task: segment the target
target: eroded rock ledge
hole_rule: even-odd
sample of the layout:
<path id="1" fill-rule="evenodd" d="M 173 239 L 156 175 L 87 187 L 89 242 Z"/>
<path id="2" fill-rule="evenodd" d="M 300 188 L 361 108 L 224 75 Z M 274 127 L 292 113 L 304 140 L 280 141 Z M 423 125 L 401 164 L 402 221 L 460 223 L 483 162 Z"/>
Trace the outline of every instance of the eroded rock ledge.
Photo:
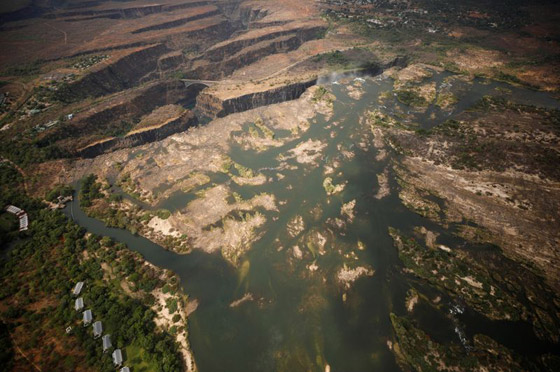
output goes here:
<path id="1" fill-rule="evenodd" d="M 131 147 L 161 140 L 173 134 L 187 130 L 189 128 L 198 124 L 198 120 L 192 111 L 187 110 L 178 117 L 158 125 L 131 132 L 123 137 L 115 137 L 100 141 L 78 150 L 78 154 L 82 157 L 86 158 L 90 158 L 119 149 Z"/>
<path id="2" fill-rule="evenodd" d="M 317 79 L 314 77 L 305 80 L 272 87 L 273 88 L 247 93 L 240 92 L 238 95 L 228 92 L 226 93 L 210 90 L 203 91 L 197 98 L 197 103 L 195 109 L 200 116 L 210 118 L 223 117 L 232 113 L 241 112 L 267 105 L 289 101 L 299 98 L 304 93 L 307 88 L 316 84 Z"/>

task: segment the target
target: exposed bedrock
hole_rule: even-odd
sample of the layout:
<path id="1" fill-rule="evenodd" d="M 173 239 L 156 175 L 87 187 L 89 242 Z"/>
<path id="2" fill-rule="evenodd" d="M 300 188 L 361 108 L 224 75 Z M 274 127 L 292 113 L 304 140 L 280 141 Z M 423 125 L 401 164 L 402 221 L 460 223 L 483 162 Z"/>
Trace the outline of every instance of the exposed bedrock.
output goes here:
<path id="1" fill-rule="evenodd" d="M 218 89 L 210 88 L 201 92 L 196 99 L 195 111 L 200 118 L 209 118 L 211 119 L 228 115 L 232 113 L 246 111 L 258 107 L 296 99 L 300 97 L 306 89 L 315 84 L 321 79 L 314 78 L 307 80 L 275 87 L 267 90 L 233 96 L 226 90 L 222 93 Z M 382 63 L 370 63 L 365 68 L 345 73 L 352 75 L 361 73 L 369 75 L 376 75 L 391 67 L 398 66 L 402 67 L 407 65 L 407 59 L 400 56 Z M 221 94 L 227 94 L 224 98 Z M 330 76 L 324 77 L 328 80 Z"/>
<path id="2" fill-rule="evenodd" d="M 124 148 L 127 148 L 161 140 L 173 134 L 184 131 L 193 126 L 197 125 L 198 121 L 196 117 L 191 111 L 187 110 L 178 118 L 169 121 L 160 125 L 130 133 L 122 137 L 116 137 L 104 140 L 91 145 L 79 150 L 78 155 L 85 158 L 91 158 L 109 152 Z"/>
<path id="3" fill-rule="evenodd" d="M 221 13 L 218 9 L 215 9 L 193 16 L 183 18 L 150 26 L 141 28 L 131 32 L 134 34 L 151 31 L 167 29 L 177 27 L 188 23 L 193 21 L 218 15 Z"/>
<path id="4" fill-rule="evenodd" d="M 215 43 L 229 38 L 236 29 L 234 24 L 228 20 L 218 18 L 216 21 L 191 30 L 181 30 L 181 26 L 163 30 L 161 37 L 156 36 L 146 37 L 138 36 L 132 33 L 130 37 L 123 40 L 125 42 L 114 42 L 110 41 L 108 45 L 100 47 L 88 48 L 64 57 L 70 58 L 97 53 L 104 53 L 112 51 L 151 46 L 157 43 L 162 43 L 167 46 L 168 52 L 191 48 L 194 46 L 203 49 Z M 57 61 L 60 57 L 51 59 Z"/>
<path id="5" fill-rule="evenodd" d="M 179 104 L 185 106 L 190 106 L 195 104 L 197 95 L 205 86 L 193 85 L 186 87 L 181 81 L 164 81 L 152 85 L 142 90 L 132 99 L 101 110 L 94 110 L 92 114 L 86 117 L 81 121 L 87 126 L 101 126 L 112 121 L 129 119 L 133 120 L 152 111 L 154 108 L 168 104 Z"/>
<path id="6" fill-rule="evenodd" d="M 280 53 L 285 53 L 298 48 L 304 41 L 296 36 L 284 36 L 273 40 L 267 40 L 251 46 L 223 61 L 202 66 L 193 71 L 188 73 L 188 76 L 201 79 L 214 80 L 225 78 L 241 67 L 248 65 L 270 55 Z"/>
<path id="7" fill-rule="evenodd" d="M 241 112 L 249 110 L 258 107 L 293 100 L 299 98 L 305 91 L 308 88 L 316 83 L 316 79 L 313 79 L 305 81 L 289 84 L 268 90 L 251 93 L 223 100 L 209 92 L 202 91 L 197 98 L 195 110 L 200 117 L 213 118 L 225 116 L 232 113 Z"/>
<path id="8" fill-rule="evenodd" d="M 68 86 L 71 95 L 77 99 L 83 99 L 90 96 L 96 97 L 116 92 L 134 87 L 142 81 L 143 77 L 156 70 L 158 66 L 158 59 L 164 54 L 170 51 L 164 44 L 157 44 L 152 46 L 139 49 L 129 54 L 115 62 L 99 70 L 88 75 L 74 83 Z"/>
<path id="9" fill-rule="evenodd" d="M 222 43 L 206 51 L 202 58 L 205 60 L 213 62 L 219 62 L 239 52 L 243 49 L 260 42 L 266 40 L 274 39 L 282 36 L 291 35 L 296 35 L 301 41 L 311 40 L 319 37 L 325 29 L 325 27 L 321 25 L 315 25 L 313 26 L 309 26 L 287 29 L 279 29 L 276 31 L 265 33 L 259 35 L 251 38 L 245 38 Z"/>
<path id="10" fill-rule="evenodd" d="M 186 74 L 191 78 L 211 80 L 221 79 L 231 74 L 237 69 L 255 62 L 272 54 L 283 53 L 296 49 L 306 41 L 318 38 L 325 29 L 321 26 L 317 26 L 296 30 L 273 32 L 254 38 L 241 40 L 223 45 L 216 49 L 212 49 L 205 54 L 205 58 L 208 58 L 211 62 L 205 60 L 204 63 L 197 62 L 192 70 Z"/>
<path id="11" fill-rule="evenodd" d="M 84 147 L 103 134 L 112 131 L 130 123 L 138 122 L 142 116 L 148 114 L 158 107 L 171 104 L 177 104 L 187 107 L 191 107 L 195 104 L 197 94 L 207 86 L 199 84 L 194 84 L 187 87 L 181 81 L 162 81 L 126 93 L 115 97 L 75 115 L 74 119 L 67 125 L 55 128 L 45 135 L 41 142 L 49 143 L 56 142 L 62 147 L 72 152 L 77 148 Z"/>
<path id="12" fill-rule="evenodd" d="M 268 10 L 258 9 L 251 7 L 245 6 L 240 8 L 239 13 L 240 20 L 245 27 L 248 27 L 251 22 L 257 21 L 263 18 L 268 14 Z"/>

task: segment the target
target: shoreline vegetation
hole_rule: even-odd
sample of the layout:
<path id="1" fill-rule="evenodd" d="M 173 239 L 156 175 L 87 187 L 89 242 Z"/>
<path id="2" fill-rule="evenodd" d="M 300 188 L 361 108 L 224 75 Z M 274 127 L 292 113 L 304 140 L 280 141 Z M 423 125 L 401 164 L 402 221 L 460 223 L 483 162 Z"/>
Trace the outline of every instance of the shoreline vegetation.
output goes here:
<path id="1" fill-rule="evenodd" d="M 102 352 L 101 341 L 92 339 L 91 327 L 82 327 L 81 312 L 75 311 L 71 290 L 77 281 L 86 283 L 81 294 L 87 309 L 91 309 L 95 319 L 103 322 L 104 333 L 111 335 L 113 346 L 123 351 L 126 365 L 132 368 L 168 372 L 180 370 L 192 371 L 196 369 L 188 345 L 188 332 L 186 308 L 188 299 L 181 291 L 177 275 L 147 263 L 140 254 L 130 251 L 123 243 L 116 243 L 109 238 L 88 233 L 57 210 L 51 210 L 43 203 L 20 194 L 17 190 L 22 180 L 18 173 L 4 163 L 1 167 L 1 205 L 15 201 L 26 210 L 30 217 L 30 230 L 16 235 L 8 230 L 1 230 L 2 243 L 12 240 L 12 247 L 2 256 L 0 300 L 1 340 L 4 346 L 2 366 L 20 366 L 30 363 L 41 366 L 43 370 L 114 371 L 110 355 Z"/>

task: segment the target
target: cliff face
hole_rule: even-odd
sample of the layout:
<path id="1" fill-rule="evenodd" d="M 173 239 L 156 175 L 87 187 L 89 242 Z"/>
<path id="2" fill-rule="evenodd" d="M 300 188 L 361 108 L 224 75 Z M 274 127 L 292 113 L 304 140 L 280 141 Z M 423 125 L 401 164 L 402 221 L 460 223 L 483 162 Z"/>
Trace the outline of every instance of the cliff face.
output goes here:
<path id="1" fill-rule="evenodd" d="M 319 37 L 326 28 L 323 26 L 311 25 L 306 25 L 301 27 L 284 30 L 279 30 L 260 34 L 253 37 L 224 43 L 206 51 L 203 56 L 193 62 L 191 69 L 188 73 L 189 77 L 194 78 L 211 80 L 224 78 L 232 73 L 237 69 L 255 62 L 267 56 L 278 53 L 284 53 L 296 49 L 305 42 Z"/>
<path id="2" fill-rule="evenodd" d="M 95 97 L 116 92 L 130 88 L 136 85 L 141 81 L 143 77 L 156 70 L 158 66 L 158 61 L 161 56 L 169 51 L 165 45 L 161 44 L 140 49 L 99 70 L 88 75 L 76 82 L 71 84 L 68 88 L 74 97 L 82 99 L 91 96 Z"/>
<path id="3" fill-rule="evenodd" d="M 195 84 L 185 87 L 184 83 L 179 81 L 163 81 L 153 83 L 101 102 L 96 105 L 92 105 L 86 110 L 76 114 L 73 119 L 42 134 L 41 139 L 43 143 L 51 143 L 56 142 L 58 146 L 72 152 L 91 143 L 93 138 L 124 130 L 133 123 L 138 122 L 143 116 L 148 114 L 158 107 L 171 104 L 178 104 L 188 108 L 194 106 L 198 93 L 206 86 Z"/>
<path id="4" fill-rule="evenodd" d="M 170 121 L 157 127 L 150 128 L 129 134 L 123 137 L 117 137 L 108 139 L 88 146 L 78 151 L 78 155 L 85 158 L 91 158 L 109 152 L 124 148 L 127 148 L 161 140 L 173 134 L 184 131 L 193 126 L 197 125 L 198 121 L 192 112 L 187 110 L 178 118 Z"/>
<path id="5" fill-rule="evenodd" d="M 232 113 L 246 111 L 258 107 L 293 100 L 299 98 L 305 91 L 308 88 L 316 83 L 316 78 L 311 80 L 290 84 L 268 90 L 243 95 L 229 99 L 222 100 L 210 93 L 203 92 L 197 97 L 196 112 L 202 117 L 210 118 L 223 117 Z"/>
<path id="6" fill-rule="evenodd" d="M 297 36 L 284 36 L 276 39 L 264 41 L 254 45 L 244 50 L 221 62 L 211 63 L 189 72 L 189 76 L 192 76 L 203 79 L 221 79 L 232 74 L 236 70 L 241 67 L 248 65 L 270 55 L 278 53 L 284 53 L 298 48 L 305 40 Z"/>
<path id="7" fill-rule="evenodd" d="M 239 10 L 239 17 L 242 23 L 247 27 L 250 23 L 261 19 L 268 15 L 269 11 L 266 9 L 255 8 L 255 3 L 250 6 L 241 6 Z"/>
<path id="8" fill-rule="evenodd" d="M 297 99 L 303 94 L 305 90 L 311 86 L 316 84 L 318 79 L 313 79 L 305 81 L 289 84 L 263 91 L 240 95 L 232 98 L 221 99 L 218 94 L 212 92 L 212 90 L 202 91 L 198 96 L 196 102 L 195 111 L 200 118 L 207 118 L 212 119 L 218 117 L 222 117 L 232 113 L 246 111 L 258 107 L 282 102 Z M 372 65 L 365 69 L 353 71 L 351 74 L 360 73 L 371 75 L 376 75 L 388 68 L 395 66 L 405 66 L 407 62 L 406 58 L 398 57 L 380 64 Z"/>
<path id="9" fill-rule="evenodd" d="M 213 10 L 193 16 L 183 18 L 172 21 L 138 29 L 131 32 L 134 34 L 151 31 L 172 28 L 180 26 L 186 24 L 190 22 L 220 14 L 220 11 L 217 9 L 213 9 Z"/>

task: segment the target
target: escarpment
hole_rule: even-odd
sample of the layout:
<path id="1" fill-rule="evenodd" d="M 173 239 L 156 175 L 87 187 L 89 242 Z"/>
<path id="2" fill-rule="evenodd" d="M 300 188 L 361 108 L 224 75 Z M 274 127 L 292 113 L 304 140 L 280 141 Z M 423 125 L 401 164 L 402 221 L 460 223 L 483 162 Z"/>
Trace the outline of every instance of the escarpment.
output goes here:
<path id="1" fill-rule="evenodd" d="M 325 29 L 325 25 L 314 22 L 301 24 L 296 22 L 288 27 L 275 26 L 256 29 L 233 40 L 220 43 L 209 49 L 201 56 L 193 61 L 187 74 L 190 78 L 207 79 L 220 79 L 231 74 L 237 69 L 255 62 L 269 55 L 288 52 L 297 48 L 307 41 L 320 38 Z"/>
<path id="2" fill-rule="evenodd" d="M 39 147 L 55 146 L 66 153 L 88 156 L 153 140 L 183 127 L 175 123 L 154 130 L 157 136 L 149 131 L 130 134 L 143 118 L 161 106 L 177 105 L 187 110 L 195 106 L 201 117 L 216 117 L 298 98 L 315 80 L 299 81 L 303 77 L 286 75 L 292 56 L 282 56 L 298 50 L 309 41 L 322 38 L 327 24 L 314 14 L 300 14 L 297 6 L 288 10 L 270 1 L 250 1 L 234 0 L 226 2 L 175 0 L 161 0 L 155 3 L 146 0 L 121 3 L 105 0 L 85 1 L 78 7 L 71 6 L 59 8 L 49 7 L 42 26 L 34 21 L 22 26 L 30 33 L 37 33 L 47 25 L 51 31 L 45 34 L 45 43 L 56 45 L 46 62 L 58 70 L 52 72 L 53 81 L 57 81 L 56 101 L 67 107 L 56 115 L 49 113 L 45 123 L 55 123 L 37 134 L 35 140 Z M 196 100 L 202 90 L 216 81 L 234 75 L 240 69 L 253 68 L 265 71 L 254 80 L 261 81 L 268 70 L 276 76 L 279 71 L 284 74 L 281 81 L 252 84 L 251 73 L 240 72 L 233 86 L 239 86 L 227 97 L 210 90 Z M 29 58 L 42 57 L 46 51 L 44 43 L 31 42 Z M 274 55 L 284 58 L 282 63 L 268 69 L 266 59 Z M 311 47 L 309 53 L 319 53 L 322 47 L 315 49 Z M 18 58 L 8 58 L 5 62 L 16 63 Z M 302 51 L 301 58 L 306 57 L 307 51 Z M 179 79 L 187 81 L 187 87 Z"/>
<path id="3" fill-rule="evenodd" d="M 269 30 L 258 30 L 250 31 L 236 39 L 230 41 L 226 41 L 216 45 L 204 53 L 204 59 L 213 62 L 221 61 L 227 57 L 240 51 L 244 48 L 262 41 L 288 35 L 294 35 L 303 40 L 308 40 L 319 37 L 325 29 L 325 25 L 314 22 L 310 23 L 304 23 L 294 22 L 293 24 L 282 27 L 270 27 Z"/>
<path id="4" fill-rule="evenodd" d="M 230 75 L 239 68 L 250 64 L 272 54 L 283 53 L 296 49 L 306 41 L 307 37 L 300 37 L 296 35 L 286 35 L 270 40 L 266 40 L 250 46 L 235 54 L 221 62 L 206 64 L 194 70 L 189 72 L 188 76 L 201 79 L 220 79 Z M 313 33 L 306 35 L 313 39 Z"/>
<path id="5" fill-rule="evenodd" d="M 42 134 L 38 143 L 54 143 L 70 152 L 74 152 L 76 148 L 83 147 L 97 139 L 127 132 L 144 116 L 161 106 L 173 104 L 188 107 L 194 106 L 198 94 L 205 86 L 198 84 L 192 84 L 187 87 L 181 81 L 163 81 L 150 84 L 144 87 L 131 90 L 121 95 L 116 95 L 80 113 L 76 113 L 72 119 Z"/>
<path id="6" fill-rule="evenodd" d="M 211 118 L 222 117 L 232 113 L 247 111 L 257 107 L 293 100 L 299 98 L 305 91 L 308 88 L 316 83 L 316 78 L 288 84 L 267 90 L 254 92 L 226 98 L 221 98 L 216 94 L 211 91 L 203 91 L 197 98 L 197 102 L 195 110 L 201 117 Z"/>
<path id="7" fill-rule="evenodd" d="M 177 27 L 188 23 L 197 20 L 213 16 L 220 14 L 220 11 L 216 8 L 209 10 L 206 12 L 198 14 L 193 16 L 181 18 L 171 21 L 165 22 L 158 24 L 146 27 L 140 28 L 136 30 L 132 31 L 132 34 L 136 34 L 151 31 L 167 29 Z"/>
<path id="8" fill-rule="evenodd" d="M 73 100 L 83 99 L 90 96 L 95 97 L 112 93 L 131 88 L 139 84 L 143 77 L 156 70 L 158 65 L 159 57 L 170 51 L 164 44 L 157 44 L 152 46 L 144 47 L 139 48 L 131 53 L 111 64 L 85 76 L 81 79 L 73 83 L 68 86 L 68 96 L 72 96 Z"/>
<path id="9" fill-rule="evenodd" d="M 250 23 L 257 21 L 267 16 L 269 12 L 265 9 L 255 8 L 251 6 L 242 6 L 239 11 L 239 18 L 243 25 L 249 28 Z"/>
<path id="10" fill-rule="evenodd" d="M 115 137 L 103 140 L 90 145 L 77 151 L 77 155 L 86 158 L 91 158 L 109 152 L 124 148 L 127 148 L 161 140 L 173 134 L 187 130 L 189 128 L 198 124 L 197 118 L 190 110 L 186 110 L 177 118 L 168 121 L 153 127 L 145 128 L 137 131 L 133 131 L 122 137 Z"/>

